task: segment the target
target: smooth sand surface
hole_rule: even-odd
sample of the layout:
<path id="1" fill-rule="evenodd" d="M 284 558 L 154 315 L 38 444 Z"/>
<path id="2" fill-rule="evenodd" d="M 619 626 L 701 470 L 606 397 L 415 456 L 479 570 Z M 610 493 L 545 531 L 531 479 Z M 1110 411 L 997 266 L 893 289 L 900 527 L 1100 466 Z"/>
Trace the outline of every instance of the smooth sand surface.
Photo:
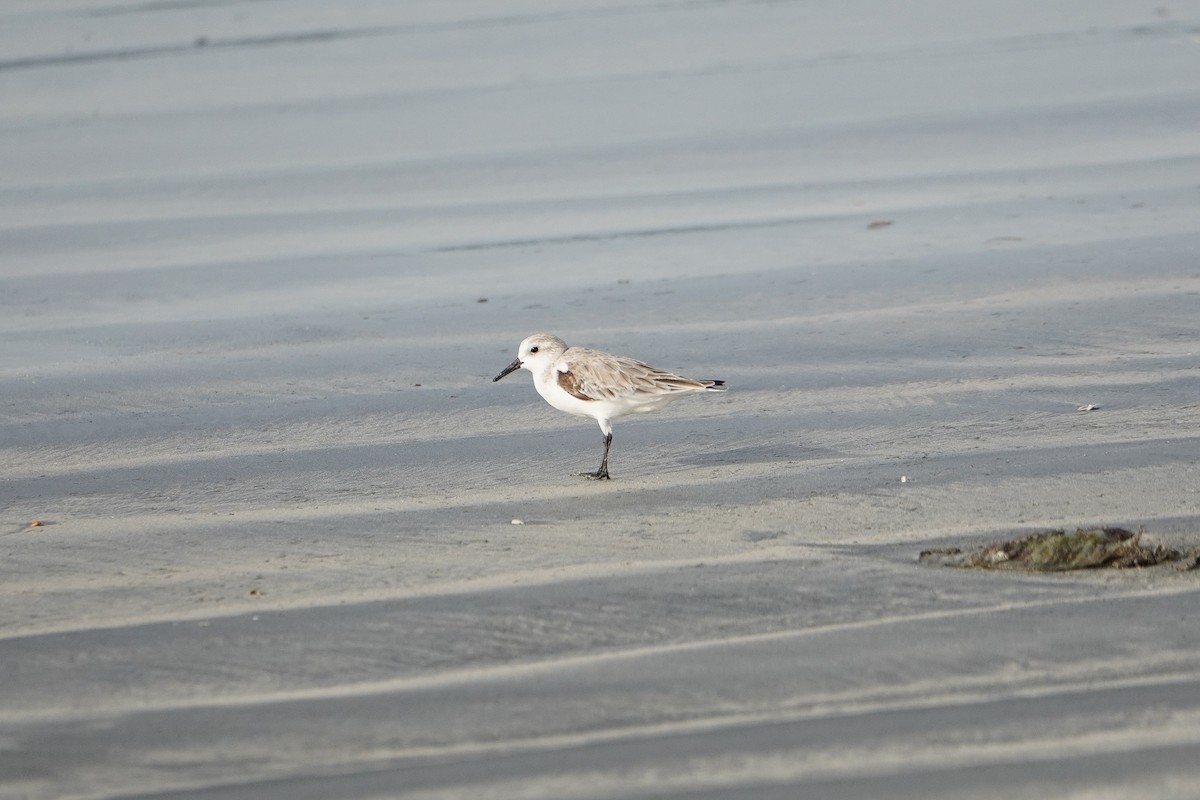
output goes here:
<path id="1" fill-rule="evenodd" d="M 979 573 L 916 563 L 923 547 L 975 546 L 1037 528 L 1124 524 L 1159 544 L 1200 544 L 1200 3 L 1050 2 L 627 2 L 547 0 L 425 2 L 17 0 L 0 9 L 0 798 L 203 797 L 224 798 L 1194 798 L 1200 782 L 1200 586 L 1196 573 L 1167 568 L 1063 574 Z M 535 330 L 730 385 L 728 394 L 685 399 L 660 414 L 616 421 L 610 483 L 573 477 L 600 460 L 599 428 L 546 407 L 524 373 L 490 381 Z"/>

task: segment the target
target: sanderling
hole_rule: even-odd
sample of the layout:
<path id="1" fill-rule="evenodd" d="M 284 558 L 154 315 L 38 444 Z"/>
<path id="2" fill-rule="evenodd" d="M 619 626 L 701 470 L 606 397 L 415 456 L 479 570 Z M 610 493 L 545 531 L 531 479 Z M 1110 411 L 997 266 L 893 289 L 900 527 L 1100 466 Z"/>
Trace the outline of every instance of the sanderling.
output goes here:
<path id="1" fill-rule="evenodd" d="M 567 413 L 596 419 L 604 435 L 604 449 L 601 464 L 595 472 L 580 472 L 580 476 L 596 479 L 609 479 L 608 456 L 613 436 L 611 420 L 625 415 L 657 410 L 683 395 L 697 392 L 724 391 L 724 380 L 694 380 L 657 369 L 634 359 L 585 348 L 570 347 L 558 337 L 547 334 L 533 334 L 520 343 L 517 358 L 492 380 L 497 381 L 522 367 L 532 372 L 536 390 L 552 406 Z"/>

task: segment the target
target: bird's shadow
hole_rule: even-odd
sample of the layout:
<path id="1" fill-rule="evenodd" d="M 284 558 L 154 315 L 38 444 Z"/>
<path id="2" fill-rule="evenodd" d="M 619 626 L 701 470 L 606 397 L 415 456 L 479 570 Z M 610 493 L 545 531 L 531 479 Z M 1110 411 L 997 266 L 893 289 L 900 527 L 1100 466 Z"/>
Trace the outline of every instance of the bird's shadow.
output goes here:
<path id="1" fill-rule="evenodd" d="M 822 455 L 830 455 L 832 451 L 822 448 L 777 444 L 755 445 L 740 447 L 694 455 L 679 459 L 680 463 L 699 466 L 707 466 L 736 463 L 796 462 L 813 458 Z"/>

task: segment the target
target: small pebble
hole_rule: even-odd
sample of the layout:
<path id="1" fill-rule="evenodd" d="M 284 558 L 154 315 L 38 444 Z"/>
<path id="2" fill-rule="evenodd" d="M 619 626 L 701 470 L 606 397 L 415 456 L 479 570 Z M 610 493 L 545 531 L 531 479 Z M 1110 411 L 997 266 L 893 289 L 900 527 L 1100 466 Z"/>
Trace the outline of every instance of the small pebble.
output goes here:
<path id="1" fill-rule="evenodd" d="M 512 525 L 524 525 L 525 523 L 523 520 L 519 519 L 512 519 L 511 522 Z"/>

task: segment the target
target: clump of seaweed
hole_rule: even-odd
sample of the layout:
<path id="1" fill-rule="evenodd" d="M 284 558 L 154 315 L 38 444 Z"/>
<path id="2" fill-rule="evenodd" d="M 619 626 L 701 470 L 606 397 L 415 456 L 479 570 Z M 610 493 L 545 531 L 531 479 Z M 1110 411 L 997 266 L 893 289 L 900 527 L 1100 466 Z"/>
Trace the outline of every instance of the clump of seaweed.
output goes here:
<path id="1" fill-rule="evenodd" d="M 1133 532 L 1119 527 L 1078 528 L 1073 534 L 1060 529 L 1037 532 L 1000 543 L 991 544 L 978 551 L 964 554 L 957 548 L 924 551 L 920 555 L 921 561 L 936 561 L 947 565 L 979 569 L 999 569 L 1033 571 L 1064 571 L 1084 569 L 1146 567 L 1175 561 L 1184 569 L 1195 569 L 1198 559 L 1196 552 L 1186 554 L 1161 544 L 1150 546 L 1141 543 L 1142 531 Z"/>

